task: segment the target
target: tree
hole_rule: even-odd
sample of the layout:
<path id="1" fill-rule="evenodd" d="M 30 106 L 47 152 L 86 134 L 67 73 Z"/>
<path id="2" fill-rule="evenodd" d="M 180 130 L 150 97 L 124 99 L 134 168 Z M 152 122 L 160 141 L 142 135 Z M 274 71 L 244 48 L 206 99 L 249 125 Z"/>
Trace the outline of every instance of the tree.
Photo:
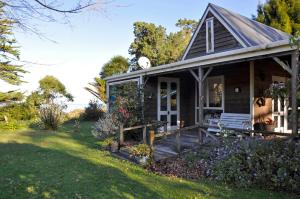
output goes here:
<path id="1" fill-rule="evenodd" d="M 39 93 L 45 101 L 47 103 L 53 102 L 54 99 L 62 97 L 66 98 L 69 101 L 73 101 L 73 96 L 69 93 L 67 91 L 64 85 L 56 78 L 52 76 L 47 75 L 39 81 Z"/>
<path id="2" fill-rule="evenodd" d="M 259 4 L 257 10 L 257 16 L 252 17 L 258 21 L 267 25 L 271 26 L 275 28 L 291 34 L 295 34 L 298 29 L 299 31 L 300 27 L 300 0 L 269 0 L 262 4 Z"/>
<path id="3" fill-rule="evenodd" d="M 9 84 L 18 85 L 24 82 L 20 79 L 22 78 L 22 74 L 27 71 L 23 70 L 21 65 L 14 64 L 19 60 L 20 53 L 16 44 L 17 41 L 14 38 L 12 30 L 15 23 L 14 21 L 6 17 L 4 10 L 5 4 L 0 1 L 0 58 L 0 79 Z M 5 102 L 13 100 L 18 100 L 22 99 L 22 93 L 15 91 L 11 91 L 6 93 L 0 92 L 0 102 Z"/>
<path id="4" fill-rule="evenodd" d="M 0 3 L 5 5 L 5 15 L 10 19 L 16 22 L 17 25 L 24 30 L 29 31 L 40 34 L 39 30 L 36 26 L 33 21 L 38 20 L 42 22 L 53 22 L 60 21 L 64 23 L 69 23 L 68 16 L 72 14 L 77 14 L 83 11 L 88 9 L 98 11 L 104 11 L 104 6 L 112 2 L 105 0 L 101 1 L 97 0 L 75 0 L 71 1 L 59 0 L 0 0 Z"/>
<path id="5" fill-rule="evenodd" d="M 176 24 L 176 26 L 181 29 L 177 32 L 167 34 L 166 29 L 161 26 L 157 26 L 153 23 L 139 22 L 134 22 L 134 33 L 135 39 L 131 44 L 129 50 L 129 54 L 133 56 L 131 60 L 131 64 L 136 67 L 138 58 L 142 56 L 145 56 L 150 59 L 152 66 L 156 66 L 173 62 L 178 61 L 182 55 L 191 37 L 193 31 L 195 30 L 197 23 L 195 20 L 185 19 L 179 19 Z"/>
<path id="6" fill-rule="evenodd" d="M 110 76 L 114 74 L 123 73 L 127 71 L 129 67 L 129 64 L 128 59 L 122 56 L 114 56 L 114 57 L 110 59 L 107 63 L 104 64 L 100 73 L 101 78 L 105 78 Z"/>
<path id="7" fill-rule="evenodd" d="M 85 87 L 86 90 L 96 97 L 101 101 L 105 103 L 106 101 L 106 83 L 104 79 L 106 77 L 108 77 L 115 74 L 123 73 L 127 71 L 129 67 L 129 63 L 127 58 L 120 56 L 115 56 L 112 58 L 106 63 L 103 66 L 100 73 L 100 77 L 96 77 L 94 78 L 94 82 L 89 83 L 89 86 Z"/>

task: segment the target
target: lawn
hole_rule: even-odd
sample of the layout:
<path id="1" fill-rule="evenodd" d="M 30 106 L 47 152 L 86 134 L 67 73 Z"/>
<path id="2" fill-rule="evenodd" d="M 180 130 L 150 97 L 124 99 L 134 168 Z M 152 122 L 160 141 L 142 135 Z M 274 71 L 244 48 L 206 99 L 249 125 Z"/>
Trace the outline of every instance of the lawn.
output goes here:
<path id="1" fill-rule="evenodd" d="M 256 190 L 244 190 L 234 189 L 227 186 L 208 182 L 197 182 L 155 175 L 140 167 L 125 161 L 114 158 L 108 152 L 100 150 L 90 132 L 91 123 L 82 123 L 79 131 L 74 130 L 72 123 L 65 125 L 57 132 L 29 129 L 31 128 L 16 131 L 0 130 L 0 198 L 16 198 L 86 198 L 191 198 L 268 198 L 296 198 L 296 196 L 291 196 L 284 193 L 278 193 Z"/>

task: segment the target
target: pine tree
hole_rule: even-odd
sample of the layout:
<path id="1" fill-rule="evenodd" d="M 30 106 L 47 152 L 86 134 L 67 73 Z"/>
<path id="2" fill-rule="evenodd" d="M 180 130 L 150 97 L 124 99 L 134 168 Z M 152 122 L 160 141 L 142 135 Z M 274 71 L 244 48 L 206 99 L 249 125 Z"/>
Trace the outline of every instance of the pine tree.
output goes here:
<path id="1" fill-rule="evenodd" d="M 16 44 L 12 30 L 15 22 L 5 17 L 4 6 L 6 5 L 0 1 L 0 79 L 7 83 L 14 85 L 18 85 L 23 82 L 21 79 L 22 78 L 21 74 L 27 71 L 23 70 L 21 65 L 14 64 L 13 62 L 19 60 L 20 53 Z M 0 102 L 3 102 L 13 100 L 20 99 L 20 94 L 22 93 L 17 92 L 13 92 L 5 93 L 1 92 L 0 95 Z"/>
<path id="2" fill-rule="evenodd" d="M 263 4 L 259 4 L 257 10 L 257 16 L 252 17 L 258 21 L 267 25 L 271 26 L 275 28 L 291 34 L 295 34 L 300 28 L 300 0 L 268 0 Z"/>

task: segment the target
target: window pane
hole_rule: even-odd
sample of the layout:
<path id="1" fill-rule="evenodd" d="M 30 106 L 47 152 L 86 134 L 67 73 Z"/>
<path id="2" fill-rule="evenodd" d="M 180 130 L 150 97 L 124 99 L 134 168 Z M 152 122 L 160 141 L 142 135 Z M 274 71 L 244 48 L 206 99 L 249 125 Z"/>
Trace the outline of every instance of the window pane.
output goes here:
<path id="1" fill-rule="evenodd" d="M 176 111 L 177 109 L 177 83 L 173 82 L 171 84 L 171 94 L 170 92 L 171 98 L 171 109 L 172 111 Z"/>
<path id="2" fill-rule="evenodd" d="M 222 102 L 223 86 L 221 78 L 212 78 L 214 79 L 209 79 L 208 83 L 209 95 L 209 107 L 222 107 Z"/>
<path id="3" fill-rule="evenodd" d="M 167 82 L 161 82 L 160 85 L 161 83 L 160 88 L 160 95 L 161 101 L 160 110 L 163 111 L 167 111 Z"/>
<path id="4" fill-rule="evenodd" d="M 171 115 L 171 126 L 177 126 L 177 115 Z"/>
<path id="5" fill-rule="evenodd" d="M 167 115 L 161 115 L 160 117 L 160 121 L 162 121 L 166 122 L 167 120 Z"/>

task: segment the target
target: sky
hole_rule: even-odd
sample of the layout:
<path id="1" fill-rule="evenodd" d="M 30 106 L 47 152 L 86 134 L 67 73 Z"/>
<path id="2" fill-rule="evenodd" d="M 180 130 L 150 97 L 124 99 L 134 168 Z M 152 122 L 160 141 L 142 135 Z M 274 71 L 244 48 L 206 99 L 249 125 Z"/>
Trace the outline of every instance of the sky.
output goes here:
<path id="1" fill-rule="evenodd" d="M 69 110 L 86 106 L 93 96 L 83 89 L 84 87 L 96 77 L 101 70 L 102 65 L 115 55 L 122 55 L 129 58 L 128 49 L 133 39 L 133 23 L 137 21 L 142 21 L 151 22 L 166 27 L 169 32 L 176 31 L 175 23 L 179 18 L 200 19 L 208 3 L 212 3 L 236 12 L 250 18 L 255 13 L 259 0 L 134 0 L 116 0 L 111 3 L 103 7 L 105 12 L 97 12 L 91 11 L 69 16 L 70 24 L 36 22 L 40 30 L 48 38 L 56 42 L 40 38 L 36 35 L 21 31 L 17 31 L 15 35 L 21 52 L 21 60 L 39 64 L 25 64 L 25 69 L 30 72 L 23 77 L 26 82 L 17 88 L 28 93 L 38 88 L 38 81 L 46 75 L 52 75 L 58 78 L 66 87 L 69 92 L 76 98 L 69 106 Z M 0 90 L 10 90 L 16 88 L 5 84 Z"/>

